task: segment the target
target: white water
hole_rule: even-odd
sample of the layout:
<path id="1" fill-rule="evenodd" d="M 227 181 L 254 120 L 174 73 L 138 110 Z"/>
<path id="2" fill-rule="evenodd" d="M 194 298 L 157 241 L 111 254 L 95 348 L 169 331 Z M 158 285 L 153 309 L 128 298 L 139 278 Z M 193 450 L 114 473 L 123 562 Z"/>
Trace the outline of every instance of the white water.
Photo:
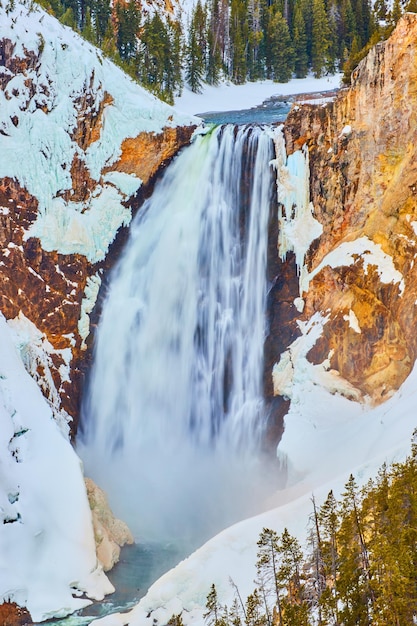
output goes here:
<path id="1" fill-rule="evenodd" d="M 181 541 L 194 546 L 233 521 L 258 511 L 271 486 L 265 476 L 271 474 L 260 458 L 260 442 L 265 420 L 262 392 L 263 350 L 265 327 L 267 223 L 274 186 L 271 173 L 272 142 L 266 130 L 227 126 L 200 137 L 174 160 L 132 226 L 130 241 L 112 277 L 97 336 L 95 359 L 78 448 L 88 473 L 108 492 L 115 512 L 129 523 L 138 540 Z"/>

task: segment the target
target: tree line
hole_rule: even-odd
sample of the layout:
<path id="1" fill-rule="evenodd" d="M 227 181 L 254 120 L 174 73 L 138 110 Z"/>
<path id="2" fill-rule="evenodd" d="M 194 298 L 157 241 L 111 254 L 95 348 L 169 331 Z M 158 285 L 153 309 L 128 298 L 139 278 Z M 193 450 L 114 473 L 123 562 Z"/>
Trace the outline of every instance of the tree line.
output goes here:
<path id="1" fill-rule="evenodd" d="M 417 622 L 417 446 L 413 442 L 411 454 L 404 462 L 382 467 L 376 477 L 360 489 L 352 474 L 339 501 L 331 490 L 322 506 L 318 506 L 313 498 L 307 545 L 303 551 L 300 542 L 285 529 L 281 535 L 269 528 L 262 529 L 257 544 L 256 578 L 253 591 L 244 601 L 235 584 L 235 599 L 230 607 L 219 604 L 216 587 L 212 585 L 207 596 L 205 617 L 207 626 L 358 626 L 408 626 Z M 182 626 L 182 615 L 173 615 L 169 626 Z"/>
<path id="2" fill-rule="evenodd" d="M 220 80 L 228 80 L 236 84 L 265 79 L 286 83 L 292 76 L 303 78 L 311 70 L 316 77 L 344 69 L 348 78 L 352 69 L 372 45 L 388 36 L 404 10 L 414 10 L 417 0 L 407 0 L 405 5 L 396 0 L 390 9 L 386 0 L 299 0 L 197 0 L 185 27 L 183 20 L 174 18 L 168 14 L 143 12 L 139 0 L 41 0 L 41 4 L 53 13 L 65 24 L 79 31 L 87 39 L 99 47 L 140 83 L 165 101 L 172 103 L 175 95 L 181 94 L 184 78 L 193 92 L 199 92 L 204 82 L 215 86 Z"/>

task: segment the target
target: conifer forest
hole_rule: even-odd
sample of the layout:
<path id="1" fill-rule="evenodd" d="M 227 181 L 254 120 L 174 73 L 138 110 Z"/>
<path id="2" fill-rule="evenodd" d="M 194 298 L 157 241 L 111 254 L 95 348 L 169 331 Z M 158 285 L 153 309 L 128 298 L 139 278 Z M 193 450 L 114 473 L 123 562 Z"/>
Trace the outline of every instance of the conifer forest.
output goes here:
<path id="1" fill-rule="evenodd" d="M 198 0 L 189 14 L 175 18 L 173 13 L 144 10 L 138 0 L 120 0 L 113 3 L 109 0 L 41 0 L 41 4 L 67 25 L 77 30 L 88 40 L 99 47 L 143 86 L 168 103 L 173 103 L 174 95 L 180 95 L 185 81 L 193 92 L 199 92 L 204 82 L 214 86 L 221 80 L 228 80 L 236 84 L 265 79 L 286 83 L 291 77 L 304 78 L 310 71 L 317 77 L 343 70 L 347 82 L 352 70 L 373 44 L 388 37 L 402 13 L 407 10 L 413 10 L 416 0 L 410 0 L 405 4 L 395 0 L 389 11 L 387 0 L 376 0 L 375 4 L 368 0 Z"/>
<path id="2" fill-rule="evenodd" d="M 234 583 L 235 599 L 231 606 L 222 606 L 218 601 L 216 586 L 212 585 L 207 597 L 205 618 L 208 626 L 387 626 L 406 626 L 416 623 L 417 607 L 417 446 L 413 443 L 411 455 L 404 462 L 382 467 L 377 476 L 360 490 L 352 474 L 339 500 L 331 491 L 320 507 L 312 496 L 307 547 L 303 550 L 300 542 L 286 530 L 280 535 L 272 529 L 264 528 L 257 543 L 256 577 L 253 591 L 245 600 Z M 181 626 L 182 617 L 174 614 L 170 621 L 170 626 Z"/>

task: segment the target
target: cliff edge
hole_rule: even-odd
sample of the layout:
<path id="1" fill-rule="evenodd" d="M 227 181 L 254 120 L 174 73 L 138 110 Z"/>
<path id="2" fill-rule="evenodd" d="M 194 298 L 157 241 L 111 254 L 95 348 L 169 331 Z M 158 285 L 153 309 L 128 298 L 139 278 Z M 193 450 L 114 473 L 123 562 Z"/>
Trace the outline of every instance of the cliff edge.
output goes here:
<path id="1" fill-rule="evenodd" d="M 323 383 L 352 399 L 377 405 L 392 395 L 409 375 L 416 359 L 417 339 L 414 330 L 417 319 L 417 268 L 414 263 L 417 252 L 417 54 L 417 14 L 408 13 L 402 17 L 389 40 L 376 45 L 353 73 L 351 87 L 340 92 L 335 100 L 320 105 L 298 104 L 293 107 L 283 128 L 283 140 L 277 142 L 279 218 L 280 226 L 278 248 L 281 259 L 294 254 L 298 268 L 298 295 L 293 304 L 298 310 L 298 333 L 306 336 L 317 323 L 321 328 L 304 352 L 307 360 L 321 368 Z M 290 395 L 290 382 L 293 372 L 294 350 L 290 347 L 274 370 L 275 394 Z M 303 180 L 307 181 L 304 197 L 298 191 Z"/>

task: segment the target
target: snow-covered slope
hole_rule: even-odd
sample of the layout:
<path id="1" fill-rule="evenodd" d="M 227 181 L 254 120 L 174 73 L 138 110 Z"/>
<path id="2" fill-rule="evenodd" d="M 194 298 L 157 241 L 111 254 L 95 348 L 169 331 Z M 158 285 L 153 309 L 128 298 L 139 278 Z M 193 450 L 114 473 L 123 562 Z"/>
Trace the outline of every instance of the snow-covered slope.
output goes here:
<path id="1" fill-rule="evenodd" d="M 94 621 L 96 626 L 143 626 L 154 623 L 155 618 L 162 625 L 173 615 L 181 613 L 185 624 L 204 626 L 205 603 L 211 584 L 215 583 L 220 603 L 232 604 L 235 594 L 230 579 L 238 586 L 240 594 L 245 599 L 253 590 L 258 536 L 264 527 L 275 529 L 279 534 L 286 527 L 305 544 L 307 533 L 308 519 L 312 511 L 311 495 L 321 505 L 331 489 L 337 498 L 352 472 L 360 485 L 375 475 L 381 464 L 403 460 L 409 451 L 412 434 L 416 425 L 415 408 L 417 388 L 417 371 L 416 367 L 398 392 L 384 405 L 370 409 L 358 403 L 331 393 L 321 386 L 316 366 L 309 363 L 305 357 L 309 340 L 307 332 L 302 338 L 296 365 L 297 371 L 296 381 L 293 385 L 293 401 L 286 422 L 285 432 L 278 449 L 278 456 L 287 473 L 287 485 L 265 504 L 269 510 L 256 517 L 241 522 L 223 531 L 155 583 L 133 611 L 126 615 L 113 615 Z M 320 334 L 321 322 L 316 320 L 316 331 Z"/>
<path id="2" fill-rule="evenodd" d="M 65 435 L 71 417 L 76 417 L 79 407 L 81 368 L 86 356 L 86 341 L 89 331 L 89 316 L 95 304 L 108 250 L 123 225 L 129 224 L 137 191 L 190 139 L 195 121 L 188 115 L 178 114 L 134 83 L 96 49 L 31 2 L 0 2 L 0 316 L 0 517 L 0 601 L 10 599 L 28 608 L 36 620 L 52 614 L 66 614 L 113 590 L 96 561 L 93 530 L 80 463 Z M 47 401 L 24 369 L 23 364 L 41 386 Z"/>
<path id="3" fill-rule="evenodd" d="M 37 326 L 41 338 L 40 347 L 48 345 L 44 362 L 49 361 L 50 378 L 37 376 L 56 415 L 63 420 L 77 416 L 79 408 L 79 373 L 89 331 L 90 315 L 96 301 L 103 271 L 106 267 L 109 247 L 123 227 L 130 223 L 133 207 L 138 205 L 137 193 L 190 137 L 197 119 L 179 113 L 144 90 L 88 43 L 31 2 L 12 2 L 0 4 L 0 279 L 3 295 L 0 308 L 7 319 L 16 318 L 21 312 Z M 40 373 L 40 361 L 28 363 L 30 371 Z"/>
<path id="4" fill-rule="evenodd" d="M 130 211 L 121 204 L 138 190 L 142 182 L 134 173 L 112 172 L 110 167 L 120 159 L 122 141 L 145 132 L 159 133 L 166 126 L 173 127 L 192 123 L 190 116 L 179 116 L 169 107 L 138 86 L 96 49 L 39 8 L 29 9 L 17 2 L 14 10 L 0 9 L 0 36 L 13 50 L 13 57 L 26 71 L 16 71 L 7 64 L 1 68 L 0 121 L 1 139 L 0 178 L 15 178 L 39 202 L 37 219 L 26 232 L 25 238 L 38 237 L 44 250 L 56 250 L 64 254 L 81 253 L 93 262 L 103 259 L 118 229 L 130 221 Z M 84 199 L 63 198 L 64 192 L 73 190 L 73 164 L 75 159 L 82 161 L 90 176 L 89 195 Z M 92 115 L 97 128 L 88 127 L 79 116 Z M 105 109 L 101 118 L 101 107 Z"/>
<path id="5" fill-rule="evenodd" d="M 13 601 L 28 608 L 34 620 L 46 619 L 47 615 L 66 614 L 91 603 L 87 597 L 99 599 L 113 590 L 97 561 L 89 508 L 79 459 L 53 419 L 51 412 L 37 385 L 26 371 L 12 340 L 13 334 L 2 314 L 0 320 L 0 581 L 0 599 Z"/>

